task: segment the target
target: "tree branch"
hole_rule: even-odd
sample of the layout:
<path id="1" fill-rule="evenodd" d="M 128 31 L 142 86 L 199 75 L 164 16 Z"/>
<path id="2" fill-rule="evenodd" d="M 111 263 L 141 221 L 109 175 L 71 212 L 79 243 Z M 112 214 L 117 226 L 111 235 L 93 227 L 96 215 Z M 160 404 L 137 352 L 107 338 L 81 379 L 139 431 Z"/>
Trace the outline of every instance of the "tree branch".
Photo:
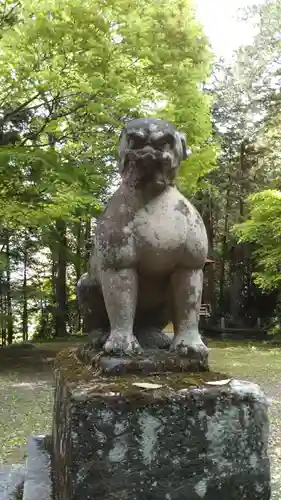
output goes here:
<path id="1" fill-rule="evenodd" d="M 15 115 L 21 111 L 42 94 L 41 91 L 34 96 L 29 99 L 15 109 L 5 114 L 3 119 L 3 123 L 7 122 L 10 117 L 14 115 Z"/>

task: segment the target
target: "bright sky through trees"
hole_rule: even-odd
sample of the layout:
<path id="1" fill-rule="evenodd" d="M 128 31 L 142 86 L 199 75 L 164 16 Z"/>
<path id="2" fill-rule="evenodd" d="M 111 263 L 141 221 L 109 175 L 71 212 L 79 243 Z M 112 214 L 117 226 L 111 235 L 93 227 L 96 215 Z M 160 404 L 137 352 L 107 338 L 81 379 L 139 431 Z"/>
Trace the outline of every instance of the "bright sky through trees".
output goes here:
<path id="1" fill-rule="evenodd" d="M 204 25 L 206 34 L 210 39 L 214 50 L 217 55 L 229 58 L 233 50 L 244 44 L 251 42 L 254 33 L 254 29 L 252 25 L 248 23 L 239 22 L 237 18 L 237 10 L 249 6 L 253 4 L 262 3 L 263 0 L 195 0 L 200 20 Z"/>

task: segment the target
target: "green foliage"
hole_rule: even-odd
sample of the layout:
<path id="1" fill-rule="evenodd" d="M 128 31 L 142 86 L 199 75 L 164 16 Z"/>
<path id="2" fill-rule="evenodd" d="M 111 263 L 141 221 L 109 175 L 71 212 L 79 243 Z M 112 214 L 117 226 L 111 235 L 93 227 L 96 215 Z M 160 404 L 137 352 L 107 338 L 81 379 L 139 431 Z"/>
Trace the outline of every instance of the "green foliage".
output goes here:
<path id="1" fill-rule="evenodd" d="M 116 149 L 119 131 L 126 120 L 142 115 L 154 115 L 169 119 L 187 135 L 189 148 L 194 152 L 181 168 L 181 186 L 188 192 L 194 191 L 201 177 L 215 167 L 217 149 L 211 140 L 210 99 L 203 90 L 203 84 L 210 74 L 212 59 L 207 40 L 196 18 L 191 0 L 165 0 L 161 3 L 144 0 L 133 1 L 115 0 L 108 2 L 101 0 L 25 0 L 18 2 L 7 0 L 0 4 L 0 221 L 4 233 L 9 229 L 9 236 L 0 248 L 0 276 L 3 290 L 10 289 L 9 294 L 1 294 L 0 313 L 2 332 L 6 335 L 7 319 L 11 311 L 22 318 L 14 324 L 15 330 L 26 321 L 26 314 L 39 335 L 51 335 L 56 321 L 55 312 L 64 276 L 67 283 L 65 311 L 72 324 L 67 326 L 69 332 L 80 321 L 73 295 L 77 279 L 85 269 L 91 235 L 91 219 L 99 214 L 116 178 Z M 63 230 L 57 229 L 63 220 Z"/>
<path id="2" fill-rule="evenodd" d="M 281 192 L 276 190 L 268 190 L 251 195 L 249 199 L 249 205 L 251 218 L 247 221 L 234 227 L 234 230 L 242 242 L 252 242 L 256 244 L 255 256 L 259 265 L 259 271 L 255 273 L 255 281 L 262 289 L 271 289 L 278 288 L 281 284 L 281 275 L 280 271 L 281 255 Z"/>
<path id="3" fill-rule="evenodd" d="M 197 178 L 214 167 L 215 149 L 206 142 L 211 136 L 211 125 L 209 117 L 209 101 L 199 85 L 209 76 L 211 58 L 207 42 L 189 0 L 167 0 L 161 5 L 147 0 L 133 3 L 126 0 L 120 0 L 106 4 L 100 0 L 50 0 L 44 3 L 40 0 L 25 1 L 20 8 L 20 21 L 2 36 L 0 48 L 2 53 L 0 61 L 0 105 L 3 109 L 2 131 L 14 124 L 16 132 L 12 139 L 14 146 L 3 152 L 0 175 L 4 180 L 2 192 L 2 216 L 26 223 L 27 204 L 12 193 L 18 193 L 19 184 L 25 197 L 30 197 L 30 176 L 26 164 L 32 164 L 37 183 L 32 189 L 38 200 L 31 199 L 34 210 L 29 213 L 37 225 L 35 210 L 47 212 L 41 192 L 51 192 L 47 213 L 54 217 L 65 217 L 68 208 L 72 215 L 79 204 L 92 213 L 96 211 L 101 197 L 114 173 L 117 134 L 125 118 L 142 114 L 156 114 L 170 119 L 187 134 L 190 149 L 198 148 L 196 154 L 187 161 L 182 171 L 189 184 L 195 187 Z M 3 214 L 6 199 L 13 203 L 8 215 Z M 94 202 L 88 198 L 93 189 Z M 50 213 L 50 204 L 54 204 L 54 213 Z M 163 104 L 162 108 L 156 107 L 159 102 Z M 68 179 L 64 176 L 69 168 Z"/>
<path id="4" fill-rule="evenodd" d="M 279 190 L 281 174 L 280 166 L 281 160 L 279 143 L 280 139 L 280 119 L 281 115 L 280 98 L 280 72 L 281 44 L 280 40 L 281 20 L 281 0 L 270 0 L 248 10 L 245 15 L 249 17 L 255 16 L 256 24 L 256 33 L 253 44 L 240 49 L 237 56 L 237 63 L 240 70 L 240 81 L 243 81 L 245 90 L 245 81 L 249 81 L 248 94 L 244 91 L 244 96 L 248 98 L 247 107 L 251 109 L 252 120 L 257 152 L 257 163 L 251 175 L 254 180 L 252 191 L 258 191 L 249 197 L 249 220 L 234 227 L 234 232 L 242 242 L 253 242 L 256 248 L 254 255 L 258 267 L 254 275 L 255 282 L 261 289 L 278 289 L 281 284 L 280 270 L 281 254 L 281 194 Z"/>
<path id="5" fill-rule="evenodd" d="M 1 0 L 0 5 L 0 38 L 4 32 L 19 21 L 18 14 L 19 9 L 20 5 L 20 1 L 10 0 Z"/>

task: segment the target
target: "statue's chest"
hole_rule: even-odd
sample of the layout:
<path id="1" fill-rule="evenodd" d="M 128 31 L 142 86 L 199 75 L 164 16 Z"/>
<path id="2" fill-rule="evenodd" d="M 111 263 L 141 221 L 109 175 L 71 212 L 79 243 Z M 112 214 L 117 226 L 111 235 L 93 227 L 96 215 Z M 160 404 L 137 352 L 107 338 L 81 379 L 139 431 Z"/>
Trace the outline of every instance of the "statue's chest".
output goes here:
<path id="1" fill-rule="evenodd" d="M 133 232 L 136 246 L 143 250 L 151 250 L 161 252 L 165 252 L 168 250 L 175 250 L 181 248 L 186 240 L 187 234 L 187 221 L 183 214 L 177 211 L 163 203 L 153 204 L 155 205 L 150 205 L 138 212 L 133 221 Z"/>
<path id="2" fill-rule="evenodd" d="M 205 241 L 203 232 L 202 221 L 199 215 L 192 205 L 186 200 L 181 195 L 177 190 L 171 188 L 168 192 L 136 211 L 130 210 L 120 204 L 116 211 L 111 213 L 100 223 L 96 235 L 96 250 L 103 261 L 115 266 L 138 266 L 139 270 L 145 273 L 156 274 L 170 272 L 175 266 L 183 264 L 192 257 L 201 240 Z"/>
<path id="3" fill-rule="evenodd" d="M 136 254 L 139 265 L 145 269 L 149 269 L 156 272 L 170 269 L 178 264 L 181 260 L 186 248 L 187 242 L 192 236 L 192 228 L 196 223 L 197 213 L 189 202 L 183 198 L 177 190 L 173 190 L 155 200 L 136 213 L 132 222 L 133 236 Z"/>

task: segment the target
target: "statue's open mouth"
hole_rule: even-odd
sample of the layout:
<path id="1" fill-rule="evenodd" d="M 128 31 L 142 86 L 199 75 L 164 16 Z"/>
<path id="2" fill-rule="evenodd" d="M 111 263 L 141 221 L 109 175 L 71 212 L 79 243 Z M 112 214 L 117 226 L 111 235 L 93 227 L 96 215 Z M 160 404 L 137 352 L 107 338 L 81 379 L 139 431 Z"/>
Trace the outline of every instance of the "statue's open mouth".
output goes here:
<path id="1" fill-rule="evenodd" d="M 172 171 L 171 167 L 173 159 L 173 155 L 172 151 L 164 151 L 155 149 L 150 146 L 147 146 L 141 149 L 127 149 L 125 156 L 125 167 L 129 167 L 131 162 L 135 163 L 134 169 L 137 175 L 136 178 L 136 185 L 145 185 L 151 189 L 161 192 L 165 187 L 171 183 L 170 179 L 167 175 L 167 173 Z"/>
<path id="2" fill-rule="evenodd" d="M 126 157 L 126 161 L 134 161 L 149 165 L 158 164 L 158 165 L 171 164 L 172 160 L 172 153 L 165 152 L 148 147 L 143 149 L 134 150 L 134 149 L 127 150 L 125 157 Z"/>
<path id="3" fill-rule="evenodd" d="M 149 149 L 151 150 L 142 149 L 138 149 L 140 150 L 128 150 L 126 156 L 127 159 L 133 161 L 140 159 L 144 160 L 153 161 L 161 160 L 163 157 L 163 153 L 160 151 Z"/>

